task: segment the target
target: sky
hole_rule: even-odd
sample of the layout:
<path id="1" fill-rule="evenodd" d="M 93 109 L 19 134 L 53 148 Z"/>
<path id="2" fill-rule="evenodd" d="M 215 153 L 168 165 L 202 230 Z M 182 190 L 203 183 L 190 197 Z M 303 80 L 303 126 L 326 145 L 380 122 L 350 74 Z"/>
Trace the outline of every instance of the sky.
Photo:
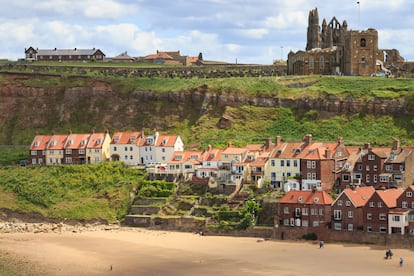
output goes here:
<path id="1" fill-rule="evenodd" d="M 379 31 L 379 49 L 398 49 L 402 57 L 410 61 L 414 61 L 414 0 L 223 0 L 14 0 L 0 0 L 0 59 L 16 60 L 24 57 L 24 50 L 30 46 L 41 49 L 64 49 L 79 48 L 86 49 L 97 48 L 103 51 L 107 57 L 116 56 L 125 51 L 132 57 L 145 56 L 160 51 L 180 51 L 181 55 L 196 56 L 202 51 L 204 60 L 208 60 L 254 64 L 272 64 L 275 60 L 286 59 L 290 51 L 305 50 L 309 10 L 318 8 L 321 25 L 323 17 L 329 22 L 334 15 L 341 23 L 346 19 L 349 29 L 358 30 L 373 28 Z"/>

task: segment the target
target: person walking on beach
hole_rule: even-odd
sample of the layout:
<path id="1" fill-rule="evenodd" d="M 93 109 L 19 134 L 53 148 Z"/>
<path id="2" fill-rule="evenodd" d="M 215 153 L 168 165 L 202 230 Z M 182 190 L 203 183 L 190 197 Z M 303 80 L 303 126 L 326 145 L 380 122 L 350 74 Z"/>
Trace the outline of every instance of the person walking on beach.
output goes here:
<path id="1" fill-rule="evenodd" d="M 399 262 L 401 268 L 403 265 L 404 260 L 402 259 L 404 258 L 400 257 L 400 261 Z"/>
<path id="2" fill-rule="evenodd" d="M 320 241 L 319 246 L 320 249 L 324 247 L 324 242 L 322 241 Z"/>

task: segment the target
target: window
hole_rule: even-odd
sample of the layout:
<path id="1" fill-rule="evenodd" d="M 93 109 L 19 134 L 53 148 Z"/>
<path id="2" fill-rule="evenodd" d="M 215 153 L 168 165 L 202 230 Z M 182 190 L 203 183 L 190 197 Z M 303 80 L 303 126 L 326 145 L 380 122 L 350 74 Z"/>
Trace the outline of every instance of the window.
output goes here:
<path id="1" fill-rule="evenodd" d="M 340 210 L 334 210 L 334 220 L 341 220 L 342 218 L 342 211 Z"/>
<path id="2" fill-rule="evenodd" d="M 392 165 L 386 165 L 385 168 L 386 171 L 388 172 L 392 171 Z"/>
<path id="3" fill-rule="evenodd" d="M 162 148 L 162 152 L 164 153 L 165 152 L 165 148 Z"/>
<path id="4" fill-rule="evenodd" d="M 342 200 L 338 200 L 338 206 L 342 206 L 343 205 L 343 201 Z"/>
<path id="5" fill-rule="evenodd" d="M 360 60 L 362 65 L 364 65 L 366 62 L 365 57 L 362 57 L 361 60 Z"/>
<path id="6" fill-rule="evenodd" d="M 366 175 L 366 182 L 369 183 L 370 181 L 370 175 Z"/>
<path id="7" fill-rule="evenodd" d="M 280 160 L 280 166 L 283 167 L 284 167 L 284 160 Z"/>
<path id="8" fill-rule="evenodd" d="M 311 161 L 307 161 L 307 168 L 310 169 L 312 164 L 311 165 Z"/>
<path id="9" fill-rule="evenodd" d="M 290 160 L 286 160 L 286 166 L 289 167 L 290 167 Z"/>
<path id="10" fill-rule="evenodd" d="M 348 211 L 348 218 L 353 218 L 353 211 Z"/>
<path id="11" fill-rule="evenodd" d="M 318 212 L 318 210 L 314 208 L 312 208 L 311 211 L 311 215 L 315 215 L 314 216 L 318 214 L 317 210 Z"/>
<path id="12" fill-rule="evenodd" d="M 377 183 L 378 181 L 378 176 L 376 175 L 374 175 L 373 178 L 374 183 Z"/>
<path id="13" fill-rule="evenodd" d="M 124 151 L 128 151 L 128 147 L 125 146 L 124 149 Z"/>
<path id="14" fill-rule="evenodd" d="M 271 160 L 271 166 L 274 167 L 275 165 L 275 160 Z"/>
<path id="15" fill-rule="evenodd" d="M 117 151 L 117 147 L 115 147 L 117 146 L 113 147 L 114 151 Z"/>
<path id="16" fill-rule="evenodd" d="M 289 226 L 289 219 L 285 219 L 283 222 L 283 223 L 285 226 Z"/>
<path id="17" fill-rule="evenodd" d="M 373 165 L 373 170 L 376 171 L 377 171 L 377 165 Z"/>
<path id="18" fill-rule="evenodd" d="M 301 209 L 299 208 L 295 208 L 295 216 L 300 216 L 301 212 Z"/>
<path id="19" fill-rule="evenodd" d="M 133 155 L 130 155 L 130 160 L 133 160 Z"/>
<path id="20" fill-rule="evenodd" d="M 337 230 L 341 230 L 342 229 L 341 224 L 342 223 L 335 223 L 334 225 L 334 229 Z"/>
<path id="21" fill-rule="evenodd" d="M 37 155 L 37 151 L 33 150 L 35 151 L 31 151 L 31 155 Z"/>
<path id="22" fill-rule="evenodd" d="M 369 207 L 374 207 L 375 206 L 374 202 L 370 201 L 372 202 L 369 202 Z"/>
<path id="23" fill-rule="evenodd" d="M 348 228 L 347 226 L 348 230 L 349 231 L 353 231 L 353 224 L 348 224 Z"/>
<path id="24" fill-rule="evenodd" d="M 66 157 L 66 163 L 71 164 L 72 162 L 72 158 L 70 157 Z"/>
<path id="25" fill-rule="evenodd" d="M 65 153 L 68 154 L 72 154 L 72 150 L 70 149 L 66 149 Z"/>
<path id="26" fill-rule="evenodd" d="M 383 207 L 383 203 L 381 201 L 377 203 L 378 208 L 382 208 Z"/>
<path id="27" fill-rule="evenodd" d="M 379 229 L 379 232 L 382 233 L 386 233 L 387 232 L 387 228 L 383 226 L 382 225 Z"/>
<path id="28" fill-rule="evenodd" d="M 320 56 L 319 61 L 319 67 L 320 69 L 324 69 L 324 57 L 322 56 Z"/>
<path id="29" fill-rule="evenodd" d="M 403 201 L 402 203 L 402 207 L 403 209 L 407 209 L 408 208 L 408 204 L 407 201 Z"/>
<path id="30" fill-rule="evenodd" d="M 95 162 L 100 162 L 100 158 L 99 157 L 95 157 L 94 161 L 95 159 Z"/>
<path id="31" fill-rule="evenodd" d="M 128 156 L 126 154 L 124 157 L 124 160 L 128 160 Z"/>
<path id="32" fill-rule="evenodd" d="M 286 214 L 289 214 L 289 207 L 284 207 L 283 211 L 285 215 Z"/>
<path id="33" fill-rule="evenodd" d="M 399 169 L 402 173 L 404 170 L 404 165 L 400 165 L 399 168 Z"/>
<path id="34" fill-rule="evenodd" d="M 366 47 L 366 39 L 365 38 L 361 38 L 360 43 L 360 47 Z"/>
<path id="35" fill-rule="evenodd" d="M 315 227 L 319 227 L 319 221 L 313 221 L 312 226 Z"/>
<path id="36" fill-rule="evenodd" d="M 302 208 L 302 215 L 307 216 L 308 214 L 308 208 Z M 313 210 L 314 209 L 310 210 L 313 211 Z"/>
<path id="37" fill-rule="evenodd" d="M 133 151 L 133 149 L 134 148 L 130 147 L 130 151 Z"/>
<path id="38" fill-rule="evenodd" d="M 349 182 L 350 177 L 349 174 L 344 174 L 342 178 L 343 178 L 343 181 L 348 182 Z"/>
<path id="39" fill-rule="evenodd" d="M 366 165 L 366 171 L 370 171 L 370 169 L 369 165 Z"/>
<path id="40" fill-rule="evenodd" d="M 392 221 L 399 222 L 400 220 L 400 216 L 396 215 L 393 215 L 392 217 Z"/>
<path id="41" fill-rule="evenodd" d="M 379 216 L 379 220 L 386 220 L 386 214 L 384 213 L 380 213 Z"/>
<path id="42" fill-rule="evenodd" d="M 83 149 L 79 149 L 79 154 L 85 154 L 85 150 Z"/>
<path id="43" fill-rule="evenodd" d="M 372 213 L 367 213 L 367 220 L 372 220 Z"/>
<path id="44" fill-rule="evenodd" d="M 411 191 L 407 191 L 406 194 L 407 197 L 412 197 L 412 192 Z"/>
<path id="45" fill-rule="evenodd" d="M 297 160 L 294 160 L 293 162 L 293 166 L 296 167 L 298 166 L 298 164 Z"/>
<path id="46" fill-rule="evenodd" d="M 362 164 L 358 164 L 357 169 L 360 171 L 362 171 Z"/>
<path id="47" fill-rule="evenodd" d="M 367 226 L 366 230 L 368 231 L 366 232 L 372 232 L 372 226 Z"/>
<path id="48" fill-rule="evenodd" d="M 351 203 L 348 199 L 346 202 L 346 206 L 349 206 L 347 207 L 351 206 Z"/>
<path id="49" fill-rule="evenodd" d="M 388 176 L 380 176 L 380 182 L 388 182 Z"/>
<path id="50" fill-rule="evenodd" d="M 324 214 L 324 210 L 323 209 L 319 209 L 319 215 L 323 216 Z"/>
<path id="51" fill-rule="evenodd" d="M 314 60 L 312 56 L 310 56 L 309 59 L 309 69 L 314 69 Z"/>

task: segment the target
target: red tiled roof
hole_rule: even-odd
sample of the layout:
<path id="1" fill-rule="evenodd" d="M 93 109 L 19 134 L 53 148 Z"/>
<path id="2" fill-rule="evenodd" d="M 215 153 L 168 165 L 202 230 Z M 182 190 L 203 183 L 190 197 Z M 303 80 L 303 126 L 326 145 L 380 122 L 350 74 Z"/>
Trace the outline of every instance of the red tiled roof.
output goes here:
<path id="1" fill-rule="evenodd" d="M 90 134 L 69 134 L 66 140 L 66 142 L 64 146 L 65 149 L 85 149 L 87 145 Z"/>
<path id="2" fill-rule="evenodd" d="M 31 145 L 30 150 L 45 150 L 47 147 L 49 141 L 51 137 L 51 135 L 36 135 Z"/>
<path id="3" fill-rule="evenodd" d="M 375 189 L 371 186 L 368 186 L 364 187 L 357 187 L 353 189 L 352 188 L 348 188 L 343 191 L 351 201 L 354 205 L 356 207 L 360 207 L 364 206 L 375 192 Z"/>
<path id="4" fill-rule="evenodd" d="M 393 208 L 397 206 L 397 198 L 403 193 L 403 189 L 399 188 L 395 189 L 377 190 L 376 191 L 376 192 L 388 208 Z"/>
<path id="5" fill-rule="evenodd" d="M 106 134 L 107 133 L 94 133 L 90 136 L 89 141 L 87 145 L 87 148 L 102 148 L 103 144 Z"/>
<path id="6" fill-rule="evenodd" d="M 329 194 L 324 191 L 310 191 L 306 190 L 306 191 L 291 190 L 282 197 L 279 201 L 279 203 L 288 203 L 295 204 L 293 203 L 308 204 L 329 205 L 333 203 L 333 199 Z M 316 202 L 316 198 L 318 199 Z"/>
<path id="7" fill-rule="evenodd" d="M 113 136 L 111 142 L 111 144 L 134 144 L 138 143 L 141 137 L 141 132 L 115 132 Z"/>
<path id="8" fill-rule="evenodd" d="M 229 147 L 227 148 L 221 153 L 226 154 L 233 154 L 231 155 L 238 154 L 242 154 L 248 151 L 247 150 L 246 148 L 239 148 Z"/>
<path id="9" fill-rule="evenodd" d="M 65 143 L 65 141 L 68 136 L 69 135 L 52 135 L 48 144 L 47 149 L 50 150 L 62 150 Z"/>
<path id="10" fill-rule="evenodd" d="M 155 146 L 162 147 L 174 147 L 175 144 L 178 138 L 178 135 L 159 135 L 156 142 Z"/>
<path id="11" fill-rule="evenodd" d="M 194 164 L 200 164 L 200 160 L 202 153 L 201 151 L 184 151 L 180 152 L 174 152 L 169 162 L 167 163 L 172 164 L 178 164 L 188 162 L 190 161 L 191 162 Z M 196 156 L 196 159 L 192 158 Z"/>
<path id="12" fill-rule="evenodd" d="M 171 56 L 164 52 L 159 52 L 155 54 L 151 54 L 144 57 L 144 60 L 148 60 L 161 59 L 171 59 L 169 60 L 174 59 Z"/>

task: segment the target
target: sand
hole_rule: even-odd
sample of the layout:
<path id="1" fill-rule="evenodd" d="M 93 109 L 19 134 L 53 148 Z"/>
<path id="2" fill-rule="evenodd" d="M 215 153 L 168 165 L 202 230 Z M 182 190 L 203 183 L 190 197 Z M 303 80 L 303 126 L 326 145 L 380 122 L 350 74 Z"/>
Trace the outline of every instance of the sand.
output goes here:
<path id="1" fill-rule="evenodd" d="M 318 243 L 276 241 L 253 238 L 210 236 L 202 236 L 190 233 L 155 231 L 137 228 L 123 228 L 109 231 L 101 230 L 76 233 L 69 232 L 59 233 L 12 233 L 0 234 L 0 269 L 2 263 L 9 269 L 22 275 L 170 275 L 272 275 L 292 276 L 301 275 L 330 275 L 365 275 L 414 275 L 414 251 L 401 249 L 393 249 L 394 255 L 393 260 L 384 260 L 385 248 L 353 245 L 332 244 L 325 242 L 324 248 L 320 249 Z M 404 257 L 404 265 L 399 267 L 399 257 Z"/>

